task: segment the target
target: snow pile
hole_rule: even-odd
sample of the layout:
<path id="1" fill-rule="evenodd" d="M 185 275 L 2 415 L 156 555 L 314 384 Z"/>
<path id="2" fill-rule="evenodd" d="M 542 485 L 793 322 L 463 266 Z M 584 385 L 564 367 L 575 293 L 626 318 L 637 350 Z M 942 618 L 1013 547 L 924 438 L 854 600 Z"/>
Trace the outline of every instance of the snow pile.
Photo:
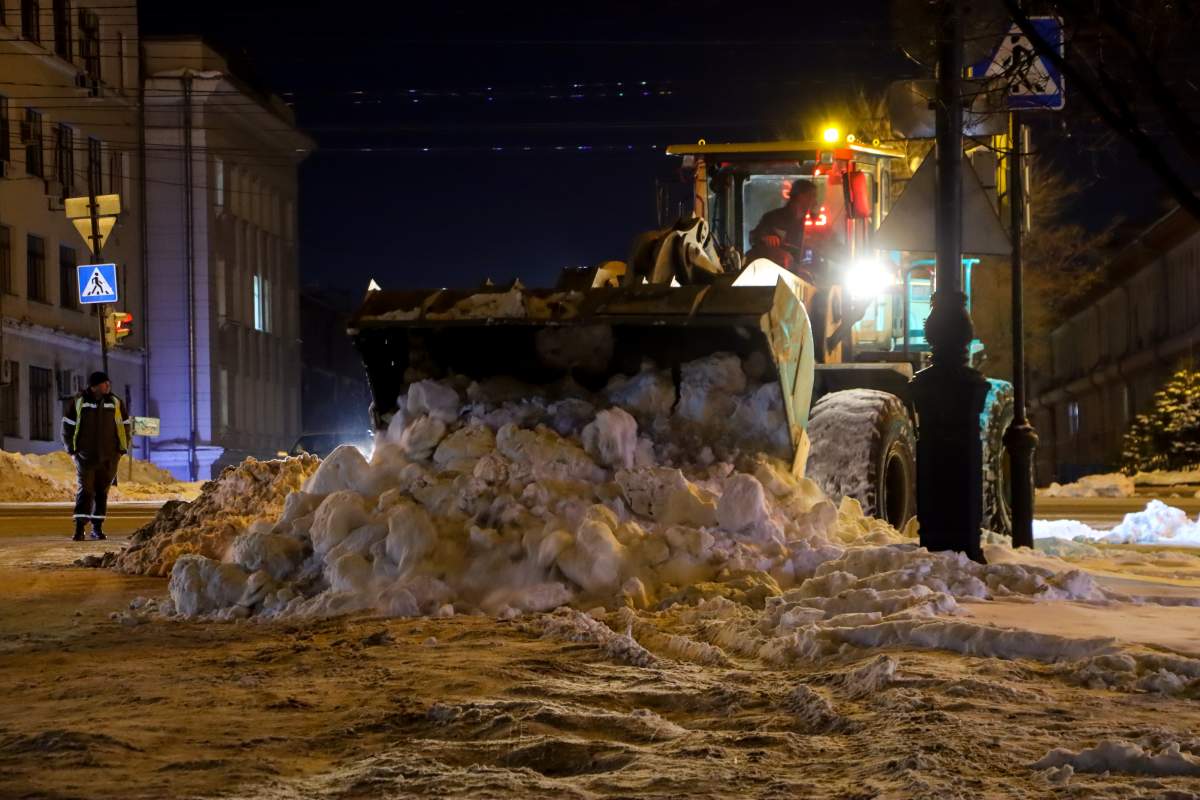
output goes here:
<path id="1" fill-rule="evenodd" d="M 1038 489 L 1037 494 L 1042 497 L 1128 497 L 1136 495 L 1138 487 L 1145 486 L 1161 487 L 1184 486 L 1200 484 L 1200 470 L 1178 470 L 1172 471 L 1157 470 L 1146 472 L 1138 472 L 1131 476 L 1120 473 L 1111 473 L 1090 475 L 1068 484 L 1051 483 L 1049 487 Z"/>
<path id="2" fill-rule="evenodd" d="M 1183 547 L 1200 547 L 1200 521 L 1192 521 L 1183 510 L 1167 505 L 1159 500 L 1150 500 L 1143 511 L 1126 514 L 1122 522 L 1110 530 L 1097 530 L 1075 520 L 1034 520 L 1034 537 L 1088 540 L 1111 544 L 1150 544 Z"/>
<path id="3" fill-rule="evenodd" d="M 169 575 L 179 556 L 194 554 L 217 560 L 225 558 L 238 537 L 260 518 L 276 516 L 284 510 L 285 499 L 299 488 L 316 470 L 320 461 L 316 456 L 305 455 L 282 460 L 258 461 L 252 458 L 235 467 L 227 467 L 216 480 L 205 483 L 198 498 L 191 502 L 168 502 L 152 522 L 135 533 L 128 547 L 117 557 L 116 568 L 128 574 Z"/>
<path id="4" fill-rule="evenodd" d="M 0 451 L 0 502 L 61 502 L 73 500 L 77 491 L 75 461 L 64 450 L 45 454 L 23 454 Z M 134 459 L 132 479 L 130 476 L 130 461 L 127 455 L 121 459 L 117 476 L 118 484 L 110 492 L 110 501 L 157 499 L 180 499 L 194 497 L 198 490 L 198 484 L 177 482 L 170 473 L 149 462 Z"/>
<path id="5" fill-rule="evenodd" d="M 1052 482 L 1049 487 L 1038 490 L 1037 495 L 1045 497 L 1132 497 L 1136 490 L 1134 479 L 1121 473 L 1099 474 L 1086 476 L 1073 483 L 1062 485 Z"/>
<path id="6" fill-rule="evenodd" d="M 1089 773 L 1115 773 L 1160 776 L 1200 776 L 1200 757 L 1190 752 L 1184 752 L 1178 742 L 1170 742 L 1159 754 L 1145 749 L 1131 741 L 1106 739 L 1101 741 L 1094 747 L 1074 752 L 1065 748 L 1056 748 L 1031 766 L 1035 769 L 1044 769 L 1069 767 L 1072 772 Z"/>
<path id="7" fill-rule="evenodd" d="M 1161 486 L 1175 486 L 1193 484 L 1200 484 L 1200 469 L 1191 469 L 1189 470 L 1175 470 L 1171 471 L 1161 470 L 1156 470 L 1148 472 L 1138 472 L 1134 474 L 1132 480 L 1136 485 Z"/>
<path id="8" fill-rule="evenodd" d="M 677 401 L 667 377 L 650 366 L 633 377 L 614 380 L 603 397 L 583 396 L 570 386 L 546 397 L 510 382 L 419 381 L 411 385 L 369 461 L 355 447 L 340 447 L 271 515 L 265 505 L 254 522 L 242 509 L 219 543 L 177 559 L 171 572 L 170 595 L 178 614 L 219 618 L 331 615 L 366 610 L 396 616 L 478 613 L 509 617 L 563 607 L 650 610 L 682 602 L 766 609 L 730 642 L 774 660 L 833 652 L 845 645 L 943 641 L 960 635 L 957 628 L 934 634 L 926 626 L 934 617 L 961 614 L 958 600 L 1016 595 L 1034 599 L 1105 600 L 1084 573 L 1017 564 L 980 565 L 956 554 L 928 553 L 848 499 L 835 508 L 811 480 L 795 478 L 780 462 L 760 454 L 738 455 L 726 424 L 742 402 L 757 392 L 738 358 L 721 354 L 683 366 Z M 714 433 L 715 446 L 695 448 L 696 458 L 683 458 L 697 429 Z M 970 641 L 949 645 L 975 653 L 996 650 L 990 643 Z M 578 616 L 563 621 L 594 639 L 596 628 Z M 1077 646 L 1086 655 L 1108 646 L 1106 640 Z M 701 646 L 687 649 L 697 659 L 713 656 Z"/>

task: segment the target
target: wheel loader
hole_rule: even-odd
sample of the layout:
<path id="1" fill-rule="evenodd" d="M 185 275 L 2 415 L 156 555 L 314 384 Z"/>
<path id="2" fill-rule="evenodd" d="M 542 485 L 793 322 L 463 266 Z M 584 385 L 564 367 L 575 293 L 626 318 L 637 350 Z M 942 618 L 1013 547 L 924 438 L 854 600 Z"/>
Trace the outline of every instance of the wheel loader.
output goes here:
<path id="1" fill-rule="evenodd" d="M 922 331 L 933 283 L 932 263 L 904 253 L 881 253 L 872 248 L 872 237 L 890 208 L 893 166 L 901 153 L 840 138 L 834 142 L 789 141 L 669 146 L 667 154 L 679 157 L 679 182 L 660 189 L 661 213 L 678 219 L 637 237 L 627 260 L 563 270 L 556 287 L 528 289 L 518 283 L 469 289 L 370 291 L 348 328 L 367 370 L 375 429 L 384 428 L 409 382 L 453 374 L 479 379 L 504 375 L 534 384 L 549 384 L 567 377 L 592 390 L 602 387 L 616 375 L 635 375 L 647 360 L 678 375 L 682 364 L 720 352 L 765 361 L 782 394 L 793 473 L 813 478 L 832 498 L 855 497 L 868 513 L 901 528 L 915 513 L 915 412 L 908 381 L 928 356 Z M 1013 414 L 1010 385 L 994 380 L 980 423 L 984 457 L 984 527 L 1007 534 L 1011 529 L 1003 435 Z M 806 216 L 803 252 L 795 252 L 788 269 L 769 258 L 754 256 L 750 233 L 763 214 L 784 204 L 794 180 L 813 181 L 818 198 Z"/>

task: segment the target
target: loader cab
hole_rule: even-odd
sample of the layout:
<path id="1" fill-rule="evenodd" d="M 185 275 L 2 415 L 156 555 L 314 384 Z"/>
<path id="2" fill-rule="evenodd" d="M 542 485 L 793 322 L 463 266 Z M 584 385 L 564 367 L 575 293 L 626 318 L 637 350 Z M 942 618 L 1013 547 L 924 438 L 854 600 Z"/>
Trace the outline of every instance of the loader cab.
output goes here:
<path id="1" fill-rule="evenodd" d="M 891 190 L 891 162 L 902 155 L 882 147 L 857 144 L 851 136 L 844 142 L 785 141 L 764 143 L 671 145 L 666 153 L 680 156 L 683 180 L 671 190 L 660 191 L 659 224 L 669 224 L 681 216 L 694 215 L 707 219 L 718 247 L 747 253 L 751 247 L 750 234 L 764 214 L 786 204 L 793 181 L 803 178 L 815 184 L 818 199 L 806 222 L 804 259 L 814 271 L 833 274 L 837 267 L 871 251 L 871 238 L 889 209 Z"/>

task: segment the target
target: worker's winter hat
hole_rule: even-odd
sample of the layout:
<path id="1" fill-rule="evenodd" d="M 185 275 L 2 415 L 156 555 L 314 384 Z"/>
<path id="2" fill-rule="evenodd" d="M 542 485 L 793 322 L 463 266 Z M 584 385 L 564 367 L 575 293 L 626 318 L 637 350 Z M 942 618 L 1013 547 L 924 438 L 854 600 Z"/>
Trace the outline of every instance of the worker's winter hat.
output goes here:
<path id="1" fill-rule="evenodd" d="M 89 377 L 89 383 L 88 381 L 89 388 L 94 387 L 109 381 L 110 380 L 107 374 L 102 371 L 95 371 Z"/>
<path id="2" fill-rule="evenodd" d="M 794 181 L 791 186 L 790 191 L 790 196 L 796 196 L 808 193 L 815 193 L 817 186 L 810 180 L 802 178 Z"/>

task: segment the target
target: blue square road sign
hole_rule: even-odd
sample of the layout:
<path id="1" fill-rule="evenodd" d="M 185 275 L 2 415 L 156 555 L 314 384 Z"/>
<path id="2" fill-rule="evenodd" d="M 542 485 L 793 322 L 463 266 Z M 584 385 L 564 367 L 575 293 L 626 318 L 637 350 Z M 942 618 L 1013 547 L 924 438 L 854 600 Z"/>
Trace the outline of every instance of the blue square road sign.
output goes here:
<path id="1" fill-rule="evenodd" d="M 97 264 L 77 266 L 77 281 L 80 304 L 103 304 L 114 303 L 118 300 L 117 277 L 117 268 L 115 264 Z"/>

